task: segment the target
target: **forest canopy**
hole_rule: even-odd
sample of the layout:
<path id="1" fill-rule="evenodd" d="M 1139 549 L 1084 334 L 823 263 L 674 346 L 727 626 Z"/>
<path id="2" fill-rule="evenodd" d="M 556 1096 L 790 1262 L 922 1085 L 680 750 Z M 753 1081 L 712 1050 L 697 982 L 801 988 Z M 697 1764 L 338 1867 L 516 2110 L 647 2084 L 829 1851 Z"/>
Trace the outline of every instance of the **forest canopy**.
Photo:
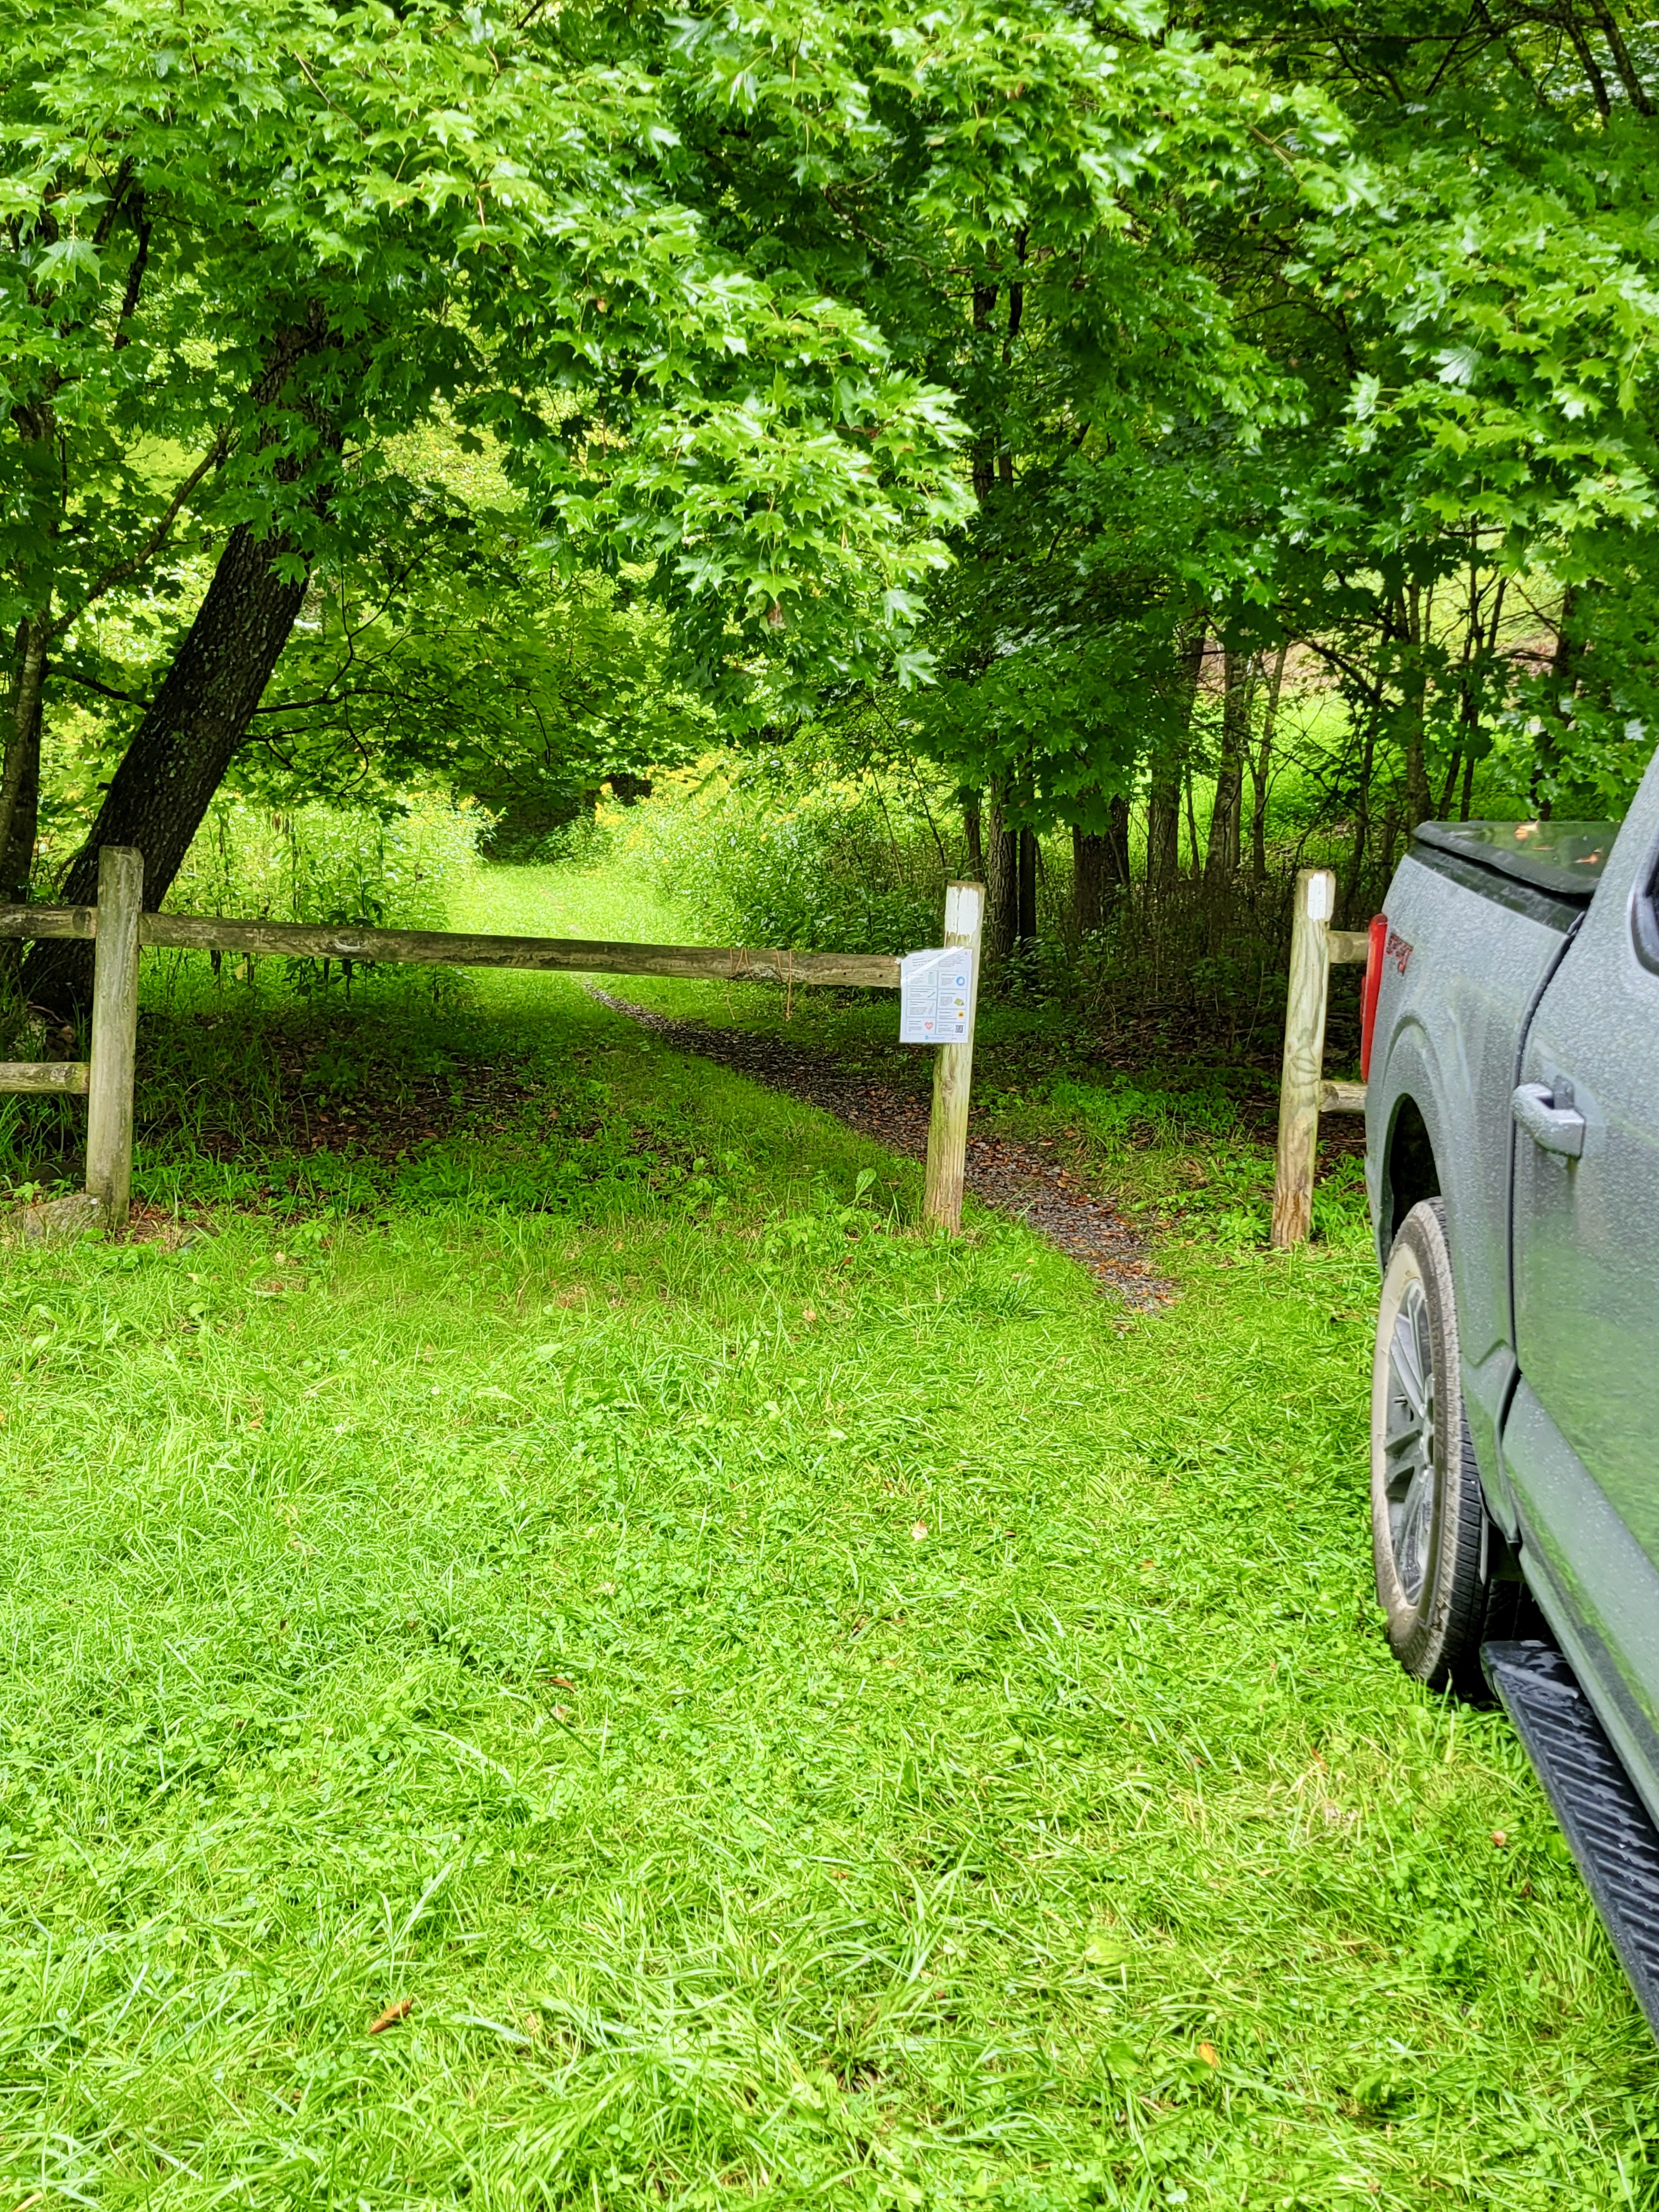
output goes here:
<path id="1" fill-rule="evenodd" d="M 669 10 L 188 0 L 179 9 L 9 1 L 2 8 L 0 594 L 12 653 L 0 799 L 0 898 L 91 896 L 102 843 L 138 844 L 159 902 L 225 782 L 281 804 L 447 787 L 530 832 L 720 744 L 878 746 L 954 786 L 1006 950 L 1025 928 L 1020 841 L 1070 830 L 1079 927 L 1097 927 L 1117 885 L 1261 877 L 1275 717 L 1287 684 L 1331 702 L 1319 780 L 1351 906 L 1362 902 L 1412 823 L 1497 789 L 1540 811 L 1616 811 L 1654 744 L 1656 204 L 1659 40 L 1617 0 L 1082 7 L 1034 0 L 911 13 L 838 3 Z M 76 948 L 36 947 L 25 979 L 37 998 L 74 998 Z"/>

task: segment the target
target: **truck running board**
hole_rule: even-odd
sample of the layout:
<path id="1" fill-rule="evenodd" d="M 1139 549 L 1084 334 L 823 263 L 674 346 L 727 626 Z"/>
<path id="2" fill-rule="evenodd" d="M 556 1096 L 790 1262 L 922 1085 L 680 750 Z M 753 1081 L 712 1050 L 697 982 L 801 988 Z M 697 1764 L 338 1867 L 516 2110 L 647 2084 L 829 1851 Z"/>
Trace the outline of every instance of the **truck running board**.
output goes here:
<path id="1" fill-rule="evenodd" d="M 1659 2036 L 1659 1832 L 1564 1656 L 1540 1642 L 1486 1644 L 1480 1655 L 1486 1678 L 1505 1707 L 1553 1806 L 1571 1849 L 1651 2028 Z"/>

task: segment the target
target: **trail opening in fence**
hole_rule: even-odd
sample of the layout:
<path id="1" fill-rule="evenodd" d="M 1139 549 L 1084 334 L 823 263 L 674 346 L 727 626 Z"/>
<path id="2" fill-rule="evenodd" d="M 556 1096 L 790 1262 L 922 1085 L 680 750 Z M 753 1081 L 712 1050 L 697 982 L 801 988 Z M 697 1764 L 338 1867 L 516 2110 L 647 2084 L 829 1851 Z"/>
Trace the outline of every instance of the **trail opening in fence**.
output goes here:
<path id="1" fill-rule="evenodd" d="M 228 951 L 243 957 L 283 957 L 724 981 L 778 981 L 789 988 L 835 986 L 899 990 L 902 961 L 889 955 L 647 945 L 610 941 L 286 924 L 143 912 L 142 855 L 128 848 L 100 850 L 96 907 L 0 905 L 0 939 L 88 940 L 95 949 L 89 1059 L 83 1062 L 0 1062 L 0 1092 L 82 1094 L 88 1097 L 87 1191 L 99 1200 L 107 1230 L 122 1229 L 130 1210 L 139 958 L 146 947 Z M 953 1234 L 959 1231 L 984 897 L 980 884 L 951 884 L 945 899 L 945 946 L 965 953 L 971 979 L 965 1033 L 938 1048 L 926 1167 L 924 1218 Z"/>
<path id="2" fill-rule="evenodd" d="M 1364 963 L 1370 952 L 1369 933 L 1332 929 L 1337 879 L 1329 869 L 1304 869 L 1296 878 L 1270 1243 L 1281 1249 L 1304 1243 L 1310 1235 L 1321 1112 L 1364 1112 L 1364 1085 L 1327 1080 L 1323 1073 L 1329 970 L 1334 964 Z"/>

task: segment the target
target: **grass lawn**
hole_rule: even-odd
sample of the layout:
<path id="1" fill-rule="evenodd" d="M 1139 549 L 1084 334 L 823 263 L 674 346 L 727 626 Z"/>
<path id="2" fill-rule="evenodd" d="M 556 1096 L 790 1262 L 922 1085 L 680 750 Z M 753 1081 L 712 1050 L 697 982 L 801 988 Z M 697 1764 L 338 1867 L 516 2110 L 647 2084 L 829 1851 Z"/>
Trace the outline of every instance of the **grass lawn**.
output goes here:
<path id="1" fill-rule="evenodd" d="M 1370 1591 L 1362 1449 L 1373 1266 L 1350 1206 L 1307 1254 L 1268 1258 L 1224 1211 L 1182 1214 L 1163 1249 L 1180 1301 L 1133 1316 L 1019 1228 L 979 1215 L 956 1244 L 915 1233 L 920 1176 L 817 1114 L 668 1050 L 561 979 L 489 977 L 453 1006 L 374 1000 L 328 1029 L 318 1105 L 368 1120 L 410 1066 L 450 1085 L 455 1121 L 396 1163 L 298 1152 L 260 1133 L 262 1038 L 308 1013 L 249 1014 L 240 991 L 151 1015 L 149 1099 L 188 1100 L 140 1161 L 147 1194 L 209 1203 L 213 1232 L 191 1243 L 0 1253 L 4 1586 L 0 1600 L 0 2206 L 846 2207 L 1621 2206 L 1654 2203 L 1659 2063 L 1546 1808 L 1503 1719 L 1424 1696 L 1389 1661 Z M 482 878 L 469 923 L 639 936 L 678 933 L 625 879 L 504 870 Z M 1146 1202 L 1260 1170 L 1187 1136 L 1134 1155 Z M 632 995 L 726 1019 L 722 988 L 627 985 Z M 832 1007 L 802 1018 L 878 1049 L 882 1016 Z M 1107 1158 L 1112 1126 L 1064 1099 L 1042 1109 Z"/>

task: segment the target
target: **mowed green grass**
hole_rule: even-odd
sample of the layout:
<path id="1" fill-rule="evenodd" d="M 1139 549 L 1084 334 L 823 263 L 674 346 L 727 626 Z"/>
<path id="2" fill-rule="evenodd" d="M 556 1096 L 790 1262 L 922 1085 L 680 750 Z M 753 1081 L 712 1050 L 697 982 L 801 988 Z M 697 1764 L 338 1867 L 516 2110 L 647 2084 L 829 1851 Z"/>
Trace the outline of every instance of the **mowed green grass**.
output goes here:
<path id="1" fill-rule="evenodd" d="M 1387 1659 L 1370 1589 L 1363 1444 L 1372 1264 L 1359 1235 L 1292 1258 L 1176 1243 L 1178 1304 L 1136 1318 L 1019 1229 L 983 1218 L 955 1245 L 915 1232 L 918 1177 L 821 1116 L 663 1048 L 558 979 L 488 979 L 444 1036 L 525 1066 L 521 1119 L 442 1147 L 451 1171 L 331 1207 L 220 1205 L 211 1236 L 185 1248 L 1 1254 L 0 2206 L 907 2207 L 1640 2205 L 1654 2202 L 1656 2053 L 1506 1724 L 1417 1692 Z M 655 934 L 637 894 L 526 872 L 487 878 L 471 920 Z M 191 1185 L 178 1148 L 144 1164 L 152 1189 Z"/>

